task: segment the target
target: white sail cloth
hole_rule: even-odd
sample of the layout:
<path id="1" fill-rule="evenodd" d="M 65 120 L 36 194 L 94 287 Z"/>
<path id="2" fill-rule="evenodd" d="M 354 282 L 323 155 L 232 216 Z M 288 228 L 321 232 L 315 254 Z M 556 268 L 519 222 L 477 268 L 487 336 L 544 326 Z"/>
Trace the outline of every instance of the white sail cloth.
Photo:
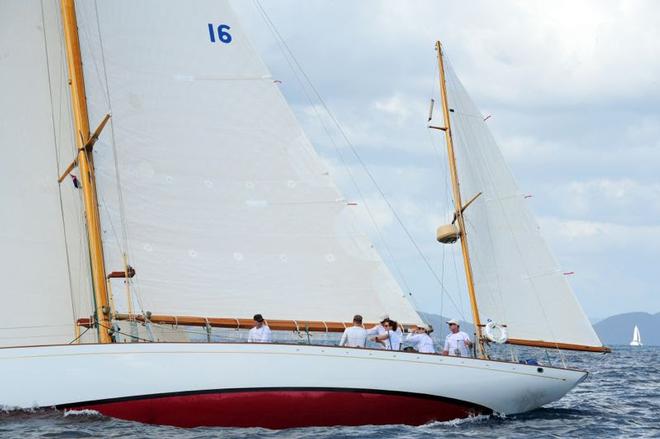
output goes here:
<path id="1" fill-rule="evenodd" d="M 637 325 L 635 325 L 633 333 L 633 337 L 631 342 L 630 343 L 631 346 L 640 346 L 642 345 L 641 336 L 639 329 Z"/>
<path id="2" fill-rule="evenodd" d="M 509 338 L 600 347 L 601 343 L 552 255 L 509 170 L 499 149 L 482 116 L 451 69 L 447 66 L 447 91 L 461 194 L 464 202 L 478 193 L 483 192 L 465 211 L 466 230 L 474 277 L 478 307 L 482 322 L 491 321 L 507 325 Z"/>
<path id="3" fill-rule="evenodd" d="M 0 1 L 0 145 L 2 152 L 0 167 L 0 276 L 3 281 L 0 291 L 0 346 L 68 343 L 75 337 L 74 322 L 77 317 L 89 315 L 90 282 L 86 267 L 87 255 L 79 194 L 68 178 L 60 187 L 56 179 L 76 155 L 71 134 L 71 118 L 64 53 L 62 47 L 59 1 Z"/>
<path id="4" fill-rule="evenodd" d="M 370 242 L 353 225 L 353 214 L 296 121 L 269 72 L 251 46 L 240 23 L 225 1 L 201 1 L 191 4 L 175 1 L 120 1 L 77 4 L 91 125 L 111 111 L 111 124 L 94 148 L 100 198 L 107 270 L 123 270 L 122 253 L 128 248 L 129 262 L 137 272 L 135 283 L 142 310 L 165 314 L 229 317 L 247 317 L 258 312 L 271 319 L 346 321 L 358 312 L 371 321 L 387 313 L 404 323 L 421 321 Z M 124 311 L 128 308 L 121 294 L 114 294 L 117 308 Z"/>

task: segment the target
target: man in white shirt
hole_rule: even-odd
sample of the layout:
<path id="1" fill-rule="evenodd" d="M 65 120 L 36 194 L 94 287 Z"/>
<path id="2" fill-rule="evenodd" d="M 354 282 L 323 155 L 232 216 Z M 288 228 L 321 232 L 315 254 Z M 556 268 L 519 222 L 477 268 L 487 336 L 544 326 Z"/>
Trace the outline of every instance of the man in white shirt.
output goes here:
<path id="1" fill-rule="evenodd" d="M 407 335 L 406 340 L 414 345 L 415 350 L 420 353 L 435 353 L 433 341 L 429 334 L 432 332 L 432 328 L 427 325 L 418 326 Z"/>
<path id="2" fill-rule="evenodd" d="M 362 323 L 363 319 L 361 315 L 355 315 L 353 319 L 353 326 L 345 329 L 340 341 L 339 346 L 358 347 L 365 347 L 367 336 L 367 330 L 362 327 Z"/>
<path id="3" fill-rule="evenodd" d="M 261 314 L 255 314 L 253 318 L 255 322 L 255 327 L 249 330 L 248 339 L 248 343 L 272 343 L 272 334 L 270 329 L 265 323 L 263 318 Z"/>
<path id="4" fill-rule="evenodd" d="M 457 320 L 452 319 L 447 322 L 450 332 L 446 338 L 443 350 L 443 355 L 466 357 L 470 356 L 469 348 L 472 347 L 472 343 L 467 333 L 460 331 L 460 326 Z"/>
<path id="5" fill-rule="evenodd" d="M 398 323 L 388 318 L 381 323 L 383 330 L 380 334 L 372 338 L 372 342 L 373 341 L 383 344 L 385 349 L 390 350 L 400 350 L 401 343 L 402 339 L 402 330 L 398 327 Z"/>
<path id="6" fill-rule="evenodd" d="M 370 336 L 374 335 L 379 336 L 387 333 L 383 325 L 390 319 L 387 315 L 382 317 L 380 324 L 377 325 L 367 330 L 367 335 Z M 378 347 L 382 349 L 385 348 L 385 343 L 376 339 L 378 338 L 373 336 L 370 340 L 378 343 Z"/>

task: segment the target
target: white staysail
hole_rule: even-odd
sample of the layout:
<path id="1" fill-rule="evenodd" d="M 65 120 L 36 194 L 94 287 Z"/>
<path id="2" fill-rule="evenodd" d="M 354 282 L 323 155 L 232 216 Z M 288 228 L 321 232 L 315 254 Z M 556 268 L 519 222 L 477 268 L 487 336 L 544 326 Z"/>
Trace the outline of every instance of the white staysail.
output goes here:
<path id="1" fill-rule="evenodd" d="M 129 262 L 136 270 L 135 284 L 143 310 L 161 314 L 237 317 L 248 317 L 257 312 L 271 319 L 346 321 L 358 312 L 371 321 L 387 313 L 403 323 L 421 321 L 368 239 L 353 226 L 353 214 L 293 116 L 269 72 L 246 38 L 246 34 L 226 1 L 199 1 L 192 5 L 176 1 L 123 1 L 78 3 L 77 12 L 91 125 L 110 112 L 113 119 L 94 148 L 103 226 L 107 270 L 123 270 L 122 252 L 128 250 Z M 128 309 L 122 294 L 114 290 L 118 310 Z"/>
<path id="2" fill-rule="evenodd" d="M 630 346 L 642 346 L 641 336 L 640 333 L 639 329 L 637 325 L 635 325 L 633 333 L 633 338 L 631 342 L 630 341 Z"/>
<path id="3" fill-rule="evenodd" d="M 484 119 L 451 69 L 447 66 L 447 92 L 462 200 L 469 200 L 478 193 L 483 192 L 465 211 L 466 230 L 473 271 L 478 306 L 481 319 L 484 323 L 488 320 L 507 325 L 509 339 L 595 347 L 602 345 L 540 233 L 539 228 L 524 200 Z"/>
<path id="4" fill-rule="evenodd" d="M 58 2 L 26 1 L 4 1 L 0 3 L 0 142 L 3 154 L 0 164 L 0 273 L 3 283 L 0 293 L 0 346 L 68 343 L 75 337 L 74 321 L 77 317 L 89 315 L 90 282 L 87 267 L 87 254 L 79 194 L 68 177 L 60 188 L 58 177 L 75 156 L 72 136 L 69 94 L 61 35 L 60 15 Z"/>

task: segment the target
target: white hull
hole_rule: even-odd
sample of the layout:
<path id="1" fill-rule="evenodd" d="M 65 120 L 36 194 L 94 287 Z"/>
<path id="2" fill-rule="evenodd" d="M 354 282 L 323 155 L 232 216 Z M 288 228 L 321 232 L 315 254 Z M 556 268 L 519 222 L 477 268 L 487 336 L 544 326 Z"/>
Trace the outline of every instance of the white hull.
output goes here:
<path id="1" fill-rule="evenodd" d="M 132 401 L 144 401 L 164 395 L 191 395 L 226 392 L 286 390 L 286 395 L 299 395 L 305 392 L 356 392 L 361 395 L 373 393 L 462 404 L 475 408 L 477 412 L 494 412 L 508 415 L 529 411 L 559 399 L 587 376 L 585 371 L 435 355 L 306 345 L 207 343 L 141 343 L 104 345 L 65 345 L 0 349 L 0 404 L 8 408 L 59 407 L 93 408 L 110 415 L 149 422 L 188 426 L 205 424 L 222 425 L 242 425 L 247 421 L 223 420 L 221 414 L 215 413 L 214 422 L 159 419 L 155 415 L 125 416 L 119 405 Z M 319 425 L 339 414 L 324 406 L 316 418 L 291 425 Z M 253 426 L 289 427 L 289 422 L 279 423 L 255 418 Z M 444 420 L 445 415 L 438 413 L 437 420 Z M 337 422 L 343 423 L 344 417 L 338 416 Z M 405 416 L 396 420 L 406 423 Z M 414 415 L 409 423 L 416 423 Z M 142 402 L 141 409 L 149 406 Z"/>

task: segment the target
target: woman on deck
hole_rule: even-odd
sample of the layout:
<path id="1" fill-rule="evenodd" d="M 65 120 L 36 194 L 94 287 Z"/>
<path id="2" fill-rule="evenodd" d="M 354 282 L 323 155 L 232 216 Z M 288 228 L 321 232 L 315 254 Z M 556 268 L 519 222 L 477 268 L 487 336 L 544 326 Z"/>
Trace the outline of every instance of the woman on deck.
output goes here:
<path id="1" fill-rule="evenodd" d="M 422 353 L 435 353 L 433 341 L 430 336 L 433 330 L 431 326 L 425 325 L 418 326 L 408 334 L 406 338 L 406 342 L 412 343 L 416 351 Z"/>

